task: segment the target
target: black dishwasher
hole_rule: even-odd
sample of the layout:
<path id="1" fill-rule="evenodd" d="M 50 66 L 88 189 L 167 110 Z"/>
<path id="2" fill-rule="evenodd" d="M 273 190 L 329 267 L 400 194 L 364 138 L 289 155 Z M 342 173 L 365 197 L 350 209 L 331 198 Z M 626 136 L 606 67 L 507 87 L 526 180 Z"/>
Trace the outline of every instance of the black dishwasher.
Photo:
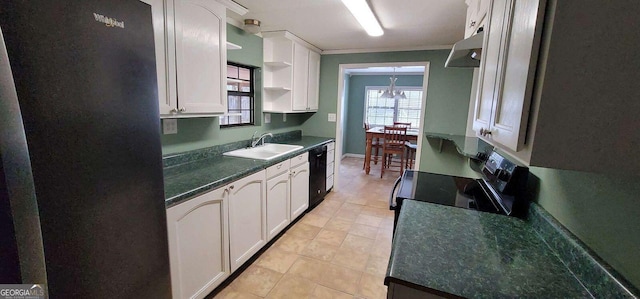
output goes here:
<path id="1" fill-rule="evenodd" d="M 326 178 L 327 156 L 327 145 L 323 145 L 309 151 L 309 164 L 310 168 L 309 181 L 309 210 L 318 205 L 323 199 L 326 194 Z"/>

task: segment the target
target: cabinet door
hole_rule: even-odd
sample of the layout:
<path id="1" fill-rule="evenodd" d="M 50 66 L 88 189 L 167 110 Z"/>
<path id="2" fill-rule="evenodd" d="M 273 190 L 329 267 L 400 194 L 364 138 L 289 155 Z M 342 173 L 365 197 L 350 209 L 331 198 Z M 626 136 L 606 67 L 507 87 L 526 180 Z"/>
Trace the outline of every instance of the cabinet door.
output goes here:
<path id="1" fill-rule="evenodd" d="M 475 18 L 476 16 L 476 9 L 478 0 L 466 0 L 465 2 L 467 5 L 466 17 L 465 28 L 465 32 L 464 37 L 467 38 L 473 35 L 474 33 L 477 21 Z"/>
<path id="2" fill-rule="evenodd" d="M 308 82 L 308 91 L 307 96 L 308 106 L 309 110 L 317 111 L 319 106 L 319 83 L 320 67 L 320 63 L 321 55 L 313 51 L 309 51 L 309 59 Z"/>
<path id="3" fill-rule="evenodd" d="M 230 257 L 232 273 L 237 269 L 263 246 L 267 242 L 266 219 L 266 185 L 265 170 L 241 179 L 228 185 L 230 193 L 229 200 Z"/>
<path id="4" fill-rule="evenodd" d="M 478 10 L 477 14 L 478 24 L 476 29 L 482 27 L 480 26 L 487 18 L 491 0 L 478 0 Z"/>
<path id="5" fill-rule="evenodd" d="M 175 108 L 175 97 L 168 96 L 167 75 L 168 75 L 165 30 L 166 26 L 165 21 L 165 8 L 163 0 L 142 0 L 142 2 L 149 4 L 152 8 L 153 25 L 155 45 L 155 54 L 157 74 L 159 109 L 159 114 L 169 114 L 171 110 Z"/>
<path id="6" fill-rule="evenodd" d="M 491 130 L 491 120 L 500 87 L 502 72 L 504 61 L 504 54 L 506 39 L 506 33 L 504 29 L 509 21 L 510 7 L 511 0 L 498 0 L 493 1 L 489 23 L 489 27 L 485 32 L 485 40 L 483 48 L 483 57 L 481 61 L 481 65 L 479 82 L 480 82 L 474 117 L 473 129 L 477 132 L 482 129 L 487 130 Z"/>
<path id="7" fill-rule="evenodd" d="M 226 8 L 215 1 L 199 0 L 175 0 L 175 39 L 178 110 L 183 113 L 222 113 L 226 112 L 227 101 L 226 96 Z"/>
<path id="8" fill-rule="evenodd" d="M 513 2 L 511 24 L 508 29 L 508 43 L 505 49 L 505 60 L 501 86 L 495 106 L 495 111 L 492 122 L 492 139 L 514 151 L 519 151 L 524 144 L 531 100 L 539 45 L 539 30 L 536 29 L 540 24 L 544 10 L 540 9 L 540 0 L 519 0 Z"/>
<path id="9" fill-rule="evenodd" d="M 309 163 L 307 162 L 296 167 L 291 169 L 291 194 L 290 192 L 291 200 L 291 221 L 295 220 L 298 217 L 305 212 L 309 205 Z"/>
<path id="10" fill-rule="evenodd" d="M 270 240 L 286 227 L 290 222 L 290 211 L 289 194 L 290 190 L 289 181 L 289 170 L 277 176 L 272 178 L 267 181 L 267 224 L 268 240 Z"/>
<path id="11" fill-rule="evenodd" d="M 167 219 L 172 291 L 173 298 L 202 298 L 210 292 L 229 276 L 230 272 L 229 261 L 229 239 L 227 226 L 228 220 L 228 213 L 227 202 L 228 194 L 225 188 L 220 188 L 178 205 L 167 209 Z"/>
<path id="12" fill-rule="evenodd" d="M 292 109 L 295 111 L 306 111 L 308 107 L 307 103 L 308 83 L 308 72 L 309 67 L 308 63 L 309 57 L 309 50 L 303 46 L 296 43 L 294 43 L 293 79 L 293 98 Z"/>

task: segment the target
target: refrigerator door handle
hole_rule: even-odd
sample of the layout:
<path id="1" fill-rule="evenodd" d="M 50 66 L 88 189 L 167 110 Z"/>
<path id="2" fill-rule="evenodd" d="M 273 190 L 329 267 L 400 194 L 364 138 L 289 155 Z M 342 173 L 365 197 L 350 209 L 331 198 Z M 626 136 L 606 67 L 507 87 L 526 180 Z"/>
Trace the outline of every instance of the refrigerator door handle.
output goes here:
<path id="1" fill-rule="evenodd" d="M 2 117 L 2 124 L 0 128 L 0 163 L 4 164 L 0 171 L 5 180 L 0 181 L 0 189 L 5 189 L 9 194 L 9 211 L 2 209 L 1 213 L 8 213 L 14 222 L 14 235 L 5 239 L 12 239 L 7 246 L 17 251 L 17 255 L 21 261 L 19 269 L 7 269 L 12 275 L 19 272 L 22 280 L 48 284 L 40 219 L 31 164 L 23 121 L 16 88 L 2 29 L 0 28 L 0 111 Z"/>

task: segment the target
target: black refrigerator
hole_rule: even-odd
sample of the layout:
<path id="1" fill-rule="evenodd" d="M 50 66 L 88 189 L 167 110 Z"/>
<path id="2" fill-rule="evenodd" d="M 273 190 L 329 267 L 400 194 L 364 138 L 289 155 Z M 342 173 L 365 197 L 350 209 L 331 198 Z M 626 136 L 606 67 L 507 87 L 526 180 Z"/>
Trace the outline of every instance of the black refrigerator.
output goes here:
<path id="1" fill-rule="evenodd" d="M 171 292 L 163 181 L 154 41 L 151 6 L 136 0 L 102 0 L 8 1 L 0 0 L 0 237 L 0 283 L 46 284 L 50 298 L 170 298 Z"/>

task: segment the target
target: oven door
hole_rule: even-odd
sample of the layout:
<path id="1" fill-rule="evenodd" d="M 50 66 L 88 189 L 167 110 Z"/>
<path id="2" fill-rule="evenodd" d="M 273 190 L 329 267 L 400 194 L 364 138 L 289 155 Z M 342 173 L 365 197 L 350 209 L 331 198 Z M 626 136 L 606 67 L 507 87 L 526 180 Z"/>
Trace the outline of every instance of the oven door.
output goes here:
<path id="1" fill-rule="evenodd" d="M 403 182 L 411 181 L 413 170 L 405 170 L 401 176 L 396 180 L 390 194 L 389 199 L 389 209 L 394 211 L 394 218 L 393 233 L 395 234 L 396 227 L 403 200 L 408 198 L 406 196 L 402 196 L 399 191 L 400 191 Z"/>

